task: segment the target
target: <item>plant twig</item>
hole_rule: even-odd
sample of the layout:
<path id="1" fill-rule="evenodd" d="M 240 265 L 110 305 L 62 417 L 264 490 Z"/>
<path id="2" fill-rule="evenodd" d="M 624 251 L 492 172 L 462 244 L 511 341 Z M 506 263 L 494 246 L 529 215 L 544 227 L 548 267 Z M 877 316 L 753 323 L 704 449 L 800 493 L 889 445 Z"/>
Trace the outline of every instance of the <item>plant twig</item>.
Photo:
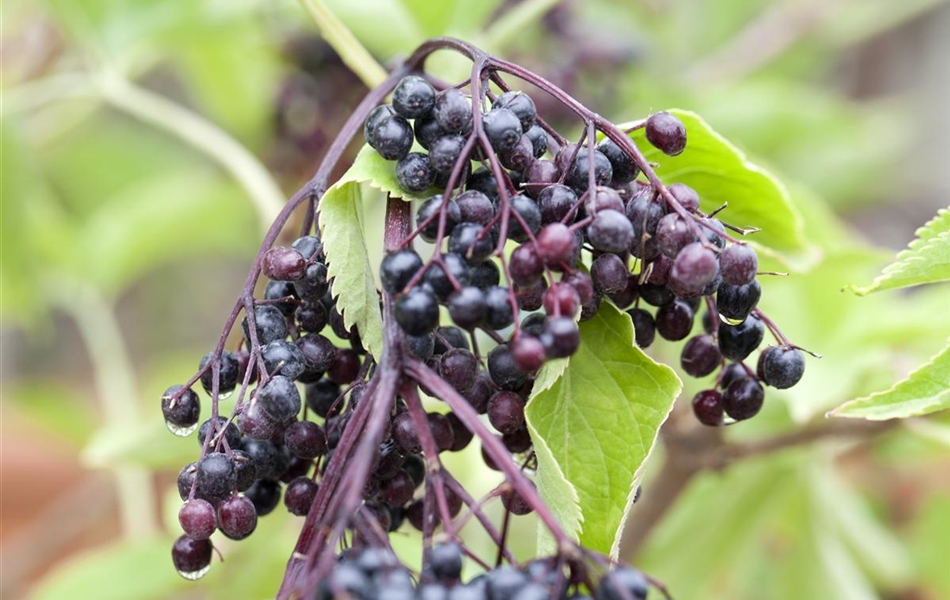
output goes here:
<path id="1" fill-rule="evenodd" d="M 372 56 L 352 33 L 326 5 L 322 0 L 300 0 L 319 28 L 325 40 L 335 50 L 342 60 L 361 80 L 370 89 L 377 87 L 386 79 L 387 72 Z"/>

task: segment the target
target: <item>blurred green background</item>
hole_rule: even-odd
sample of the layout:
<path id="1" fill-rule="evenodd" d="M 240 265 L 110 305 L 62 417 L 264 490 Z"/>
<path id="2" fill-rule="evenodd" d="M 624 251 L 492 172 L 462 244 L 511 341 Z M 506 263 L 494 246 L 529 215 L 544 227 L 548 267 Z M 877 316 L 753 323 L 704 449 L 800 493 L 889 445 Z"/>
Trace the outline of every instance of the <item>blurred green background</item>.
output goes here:
<path id="1" fill-rule="evenodd" d="M 187 378 L 216 339 L 265 228 L 284 200 L 310 172 L 365 88 L 325 42 L 304 7 L 290 0 L 7 0 L 2 7 L 2 328 L 2 598 L 266 598 L 274 593 L 300 522 L 277 511 L 243 544 L 220 543 L 226 561 L 195 585 L 176 576 L 168 557 L 179 504 L 173 478 L 197 453 L 196 443 L 166 433 L 158 402 L 165 387 Z M 327 4 L 382 64 L 390 64 L 432 35 L 460 36 L 539 72 L 617 123 L 672 106 L 693 110 L 786 182 L 808 227 L 812 250 L 778 267 L 794 275 L 764 282 L 766 308 L 797 342 L 825 356 L 810 363 L 805 380 L 747 425 L 727 431 L 729 439 L 758 440 L 806 427 L 842 401 L 888 386 L 942 347 L 950 330 L 950 295 L 946 285 L 861 299 L 839 292 L 846 283 L 866 283 L 950 196 L 950 3 L 939 0 L 765 0 L 511 1 L 327 0 Z M 874 438 L 835 439 L 748 459 L 692 477 L 658 523 L 628 544 L 626 557 L 667 583 L 676 598 L 751 599 L 941 600 L 950 596 L 950 418 L 941 415 L 906 422 Z M 578 130 L 563 111 L 539 98 L 539 109 L 567 131 Z M 647 495 L 665 463 L 660 450 L 643 484 Z M 674 347 L 657 345 L 653 355 L 676 364 Z M 439 59 L 432 66 L 454 77 L 459 66 Z M 522 556 L 531 553 L 533 535 L 519 535 Z M 482 479 L 482 468 L 460 464 L 455 469 Z M 674 413 L 671 433 L 690 427 Z"/>

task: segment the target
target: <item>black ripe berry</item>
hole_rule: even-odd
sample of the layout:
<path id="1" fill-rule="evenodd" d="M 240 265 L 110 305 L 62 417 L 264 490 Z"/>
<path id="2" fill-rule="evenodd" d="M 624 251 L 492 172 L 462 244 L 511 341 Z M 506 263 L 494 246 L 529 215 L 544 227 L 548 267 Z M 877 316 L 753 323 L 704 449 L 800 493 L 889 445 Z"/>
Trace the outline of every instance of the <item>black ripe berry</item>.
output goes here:
<path id="1" fill-rule="evenodd" d="M 598 150 L 590 152 L 585 148 L 581 148 L 578 152 L 567 173 L 566 184 L 580 192 L 588 190 L 590 179 L 590 172 L 592 167 L 594 186 L 607 186 L 613 178 L 612 166 L 607 156 Z"/>
<path id="2" fill-rule="evenodd" d="M 435 329 L 438 324 L 439 310 L 437 299 L 432 292 L 421 287 L 416 287 L 399 297 L 395 303 L 394 312 L 395 319 L 402 329 L 410 335 L 419 336 L 429 333 Z"/>
<path id="3" fill-rule="evenodd" d="M 734 326 L 727 323 L 720 323 L 718 329 L 719 346 L 722 354 L 725 358 L 736 361 L 742 361 L 756 349 L 762 341 L 764 336 L 764 327 L 762 321 L 754 315 L 750 315 L 746 320 L 739 324 Z"/>
<path id="4" fill-rule="evenodd" d="M 596 600 L 646 600 L 648 591 L 648 582 L 644 575 L 635 569 L 628 567 L 620 567 L 612 571 L 606 573 L 601 580 L 596 596 Z"/>
<path id="5" fill-rule="evenodd" d="M 717 307 L 721 316 L 731 321 L 744 321 L 756 307 L 761 296 L 761 287 L 758 281 L 754 279 L 750 283 L 742 285 L 733 285 L 724 280 L 720 283 L 717 293 Z"/>
<path id="6" fill-rule="evenodd" d="M 645 131 L 647 139 L 651 144 L 665 154 L 672 156 L 680 154 L 685 148 L 687 139 L 685 126 L 679 118 L 667 112 L 659 112 L 650 116 L 647 121 Z"/>
<path id="7" fill-rule="evenodd" d="M 650 346 L 655 338 L 656 327 L 653 316 L 647 311 L 641 308 L 635 308 L 628 311 L 633 323 L 635 331 L 635 340 L 637 345 L 641 348 L 646 348 Z"/>
<path id="8" fill-rule="evenodd" d="M 525 93 L 517 91 L 509 91 L 503 93 L 497 97 L 493 103 L 493 109 L 507 109 L 516 115 L 519 120 L 523 131 L 527 132 L 535 123 L 537 115 L 537 110 L 535 105 L 531 98 Z"/>
<path id="9" fill-rule="evenodd" d="M 504 344 L 500 344 L 490 351 L 488 358 L 488 369 L 491 379 L 497 386 L 503 390 L 514 391 L 519 389 L 524 386 L 527 381 L 527 374 L 519 369 L 511 353 L 509 346 Z"/>
<path id="10" fill-rule="evenodd" d="M 763 350 L 760 356 L 758 370 L 764 383 L 779 389 L 786 389 L 796 385 L 803 375 L 805 366 L 803 353 L 798 349 L 787 346 L 772 346 Z"/>
<path id="11" fill-rule="evenodd" d="M 426 116 L 431 112 L 435 103 L 436 92 L 430 83 L 420 76 L 408 76 L 399 81 L 393 93 L 393 108 L 398 114 L 407 119 L 413 119 Z"/>
<path id="12" fill-rule="evenodd" d="M 756 415 L 761 409 L 764 398 L 764 391 L 761 385 L 754 379 L 750 377 L 739 377 L 731 382 L 722 394 L 722 404 L 727 415 L 738 421 L 748 419 Z"/>
<path id="13" fill-rule="evenodd" d="M 380 277 L 383 290 L 390 294 L 400 293 L 423 265 L 422 259 L 414 250 L 407 248 L 389 253 L 383 258 L 380 267 Z"/>
<path id="14" fill-rule="evenodd" d="M 604 252 L 623 253 L 629 250 L 633 239 L 634 233 L 632 225 L 628 218 L 622 213 L 615 210 L 602 210 L 595 215 L 593 222 L 587 227 L 587 237 L 593 247 L 597 250 Z"/>
<path id="15" fill-rule="evenodd" d="M 487 307 L 484 293 L 475 286 L 463 287 L 449 298 L 448 303 L 449 314 L 455 324 L 462 329 L 470 330 L 481 324 L 487 311 Z"/>
<path id="16" fill-rule="evenodd" d="M 210 564 L 213 546 L 208 539 L 196 540 L 182 534 L 175 542 L 172 549 L 172 559 L 177 572 L 183 577 L 190 580 L 196 580 L 206 574 Z"/>
<path id="17" fill-rule="evenodd" d="M 435 98 L 432 114 L 441 129 L 450 133 L 460 133 L 468 129 L 472 122 L 472 109 L 469 101 L 462 92 L 454 88 L 450 88 L 438 93 Z"/>
<path id="18" fill-rule="evenodd" d="M 597 146 L 597 150 L 606 156 L 611 164 L 613 177 L 612 183 L 616 185 L 628 183 L 634 180 L 640 171 L 632 159 L 614 142 L 608 138 L 604 138 Z"/>
<path id="19" fill-rule="evenodd" d="M 500 153 L 512 150 L 519 142 L 523 133 L 522 125 L 517 115 L 509 109 L 503 108 L 494 108 L 483 116 L 483 125 L 485 133 L 495 151 Z"/>
<path id="20" fill-rule="evenodd" d="M 758 267 L 758 259 L 755 250 L 746 244 L 734 244 L 723 250 L 719 257 L 723 280 L 728 283 L 737 286 L 742 286 L 750 283 L 754 280 Z"/>
<path id="21" fill-rule="evenodd" d="M 436 177 L 436 173 L 425 154 L 416 152 L 411 152 L 396 162 L 396 178 L 401 188 L 407 192 L 416 193 L 423 192 L 433 185 Z"/>
<path id="22" fill-rule="evenodd" d="M 697 419 L 704 425 L 713 427 L 721 425 L 723 421 L 723 417 L 722 394 L 717 390 L 706 390 L 698 393 L 692 400 L 692 409 Z"/>
<path id="23" fill-rule="evenodd" d="M 189 388 L 182 391 L 182 385 L 175 385 L 168 388 L 162 396 L 162 411 L 167 426 L 173 433 L 184 435 L 192 432 L 198 423 L 200 412 L 200 402 L 197 394 Z"/>
<path id="24" fill-rule="evenodd" d="M 304 476 L 300 476 L 292 480 L 288 483 L 284 493 L 284 503 L 290 513 L 299 516 L 305 516 L 308 512 L 318 491 L 318 484 L 309 478 Z"/>
<path id="25" fill-rule="evenodd" d="M 238 382 L 239 374 L 239 367 L 237 357 L 232 353 L 228 351 L 222 351 L 220 358 L 218 362 L 219 367 L 218 380 L 218 392 L 220 397 L 225 397 L 231 393 L 235 388 Z M 214 376 L 213 369 L 211 365 L 202 375 L 200 380 L 205 391 L 210 395 L 213 393 Z M 211 362 L 214 356 L 214 352 L 210 352 L 201 359 L 198 368 L 203 369 Z M 280 316 L 281 321 L 283 321 L 283 317 L 276 309 L 272 309 Z"/>
<path id="26" fill-rule="evenodd" d="M 429 568 L 433 576 L 440 580 L 456 581 L 461 577 L 462 561 L 462 553 L 460 548 L 457 544 L 449 542 L 433 545 L 429 559 Z"/>
<path id="27" fill-rule="evenodd" d="M 397 160 L 406 156 L 412 147 L 413 137 L 413 129 L 405 118 L 394 114 L 381 118 L 372 131 L 371 137 L 367 138 L 367 143 L 372 147 L 384 158 L 388 160 Z"/>
<path id="28" fill-rule="evenodd" d="M 685 344 L 681 353 L 681 366 L 686 373 L 694 377 L 703 377 L 710 374 L 718 368 L 721 362 L 722 358 L 718 345 L 710 334 L 702 334 L 692 338 Z"/>
<path id="29" fill-rule="evenodd" d="M 491 423 L 501 434 L 514 433 L 525 421 L 524 411 L 525 401 L 516 393 L 509 391 L 499 391 L 491 397 L 488 404 L 487 413 Z"/>

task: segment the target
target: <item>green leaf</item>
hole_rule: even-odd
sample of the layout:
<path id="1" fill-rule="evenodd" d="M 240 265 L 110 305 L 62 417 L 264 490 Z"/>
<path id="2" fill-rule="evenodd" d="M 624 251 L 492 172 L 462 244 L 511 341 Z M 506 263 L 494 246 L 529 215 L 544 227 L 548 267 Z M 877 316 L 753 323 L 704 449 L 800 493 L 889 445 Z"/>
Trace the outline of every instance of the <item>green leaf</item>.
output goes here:
<path id="1" fill-rule="evenodd" d="M 663 154 L 648 143 L 642 128 L 630 134 L 649 161 L 660 164 L 655 171 L 666 183 L 681 182 L 693 187 L 699 194 L 702 208 L 708 212 L 728 202 L 728 207 L 720 217 L 739 227 L 756 227 L 762 230 L 748 239 L 780 253 L 797 254 L 807 250 L 809 246 L 804 236 L 802 219 L 792 204 L 787 190 L 771 173 L 749 161 L 744 153 L 711 128 L 699 115 L 688 111 L 673 109 L 669 111 L 681 119 L 686 127 L 688 139 L 685 151 L 678 156 L 670 157 Z"/>
<path id="2" fill-rule="evenodd" d="M 850 401 L 832 410 L 828 416 L 859 418 L 871 420 L 883 420 L 919 416 L 950 408 L 950 342 L 949 344 L 928 362 L 886 391 L 878 392 L 866 397 Z"/>
<path id="3" fill-rule="evenodd" d="M 378 360 L 383 350 L 382 319 L 379 307 L 379 299 L 373 275 L 376 269 L 370 262 L 364 235 L 360 185 L 353 175 L 355 164 L 340 180 L 325 193 L 319 202 L 321 235 L 328 264 L 328 275 L 333 278 L 332 292 L 344 317 L 345 325 L 349 328 L 355 325 L 365 348 Z"/>
<path id="4" fill-rule="evenodd" d="M 655 444 L 659 427 L 666 419 L 683 384 L 670 368 L 656 363 L 634 345 L 632 323 L 628 316 L 605 303 L 593 319 L 580 324 L 582 344 L 576 354 L 570 358 L 562 376 L 549 386 L 534 391 L 525 411 L 533 438 L 540 449 L 538 479 L 540 492 L 549 505 L 558 506 L 570 500 L 570 486 L 575 490 L 582 523 L 579 539 L 585 546 L 601 552 L 617 553 L 620 530 L 632 501 L 636 483 L 642 474 L 643 466 Z M 559 516 L 568 518 L 565 527 L 572 533 L 578 522 L 576 513 L 568 508 Z"/>
<path id="5" fill-rule="evenodd" d="M 388 194 L 392 197 L 408 200 L 419 199 L 426 199 L 439 192 L 437 189 L 432 188 L 420 194 L 408 193 L 400 187 L 395 174 L 395 161 L 386 160 L 368 145 L 364 145 L 361 149 L 349 170 L 344 174 L 339 183 L 355 181 L 367 184 Z"/>
<path id="6" fill-rule="evenodd" d="M 95 598 L 99 600 L 126 600 L 133 598 L 140 600 L 155 600 L 177 597 L 176 590 L 190 584 L 176 573 L 170 559 L 170 551 L 173 540 L 163 535 L 144 540 L 125 541 L 86 552 L 63 564 L 43 580 L 32 596 L 32 600 L 54 600 L 73 597 L 80 598 Z"/>
<path id="7" fill-rule="evenodd" d="M 935 217 L 916 232 L 916 239 L 911 242 L 906 250 L 901 251 L 897 256 L 895 262 L 885 267 L 882 273 L 868 287 L 848 286 L 848 289 L 861 296 L 878 291 L 907 287 L 950 280 L 950 209 L 940 209 Z"/>

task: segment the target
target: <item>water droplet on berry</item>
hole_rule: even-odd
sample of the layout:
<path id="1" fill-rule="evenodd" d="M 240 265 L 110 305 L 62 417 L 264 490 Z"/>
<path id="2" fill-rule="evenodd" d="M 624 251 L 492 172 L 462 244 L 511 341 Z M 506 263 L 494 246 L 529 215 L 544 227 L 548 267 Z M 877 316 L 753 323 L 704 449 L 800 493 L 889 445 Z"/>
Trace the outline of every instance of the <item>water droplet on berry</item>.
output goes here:
<path id="1" fill-rule="evenodd" d="M 184 437 L 188 436 L 196 430 L 198 426 L 197 422 L 189 426 L 181 426 L 167 420 L 165 422 L 166 426 L 170 432 L 177 436 Z"/>
<path id="2" fill-rule="evenodd" d="M 208 573 L 210 569 L 210 564 L 196 571 L 190 571 L 179 570 L 177 571 L 179 575 L 186 579 L 193 581 L 200 579 Z"/>

